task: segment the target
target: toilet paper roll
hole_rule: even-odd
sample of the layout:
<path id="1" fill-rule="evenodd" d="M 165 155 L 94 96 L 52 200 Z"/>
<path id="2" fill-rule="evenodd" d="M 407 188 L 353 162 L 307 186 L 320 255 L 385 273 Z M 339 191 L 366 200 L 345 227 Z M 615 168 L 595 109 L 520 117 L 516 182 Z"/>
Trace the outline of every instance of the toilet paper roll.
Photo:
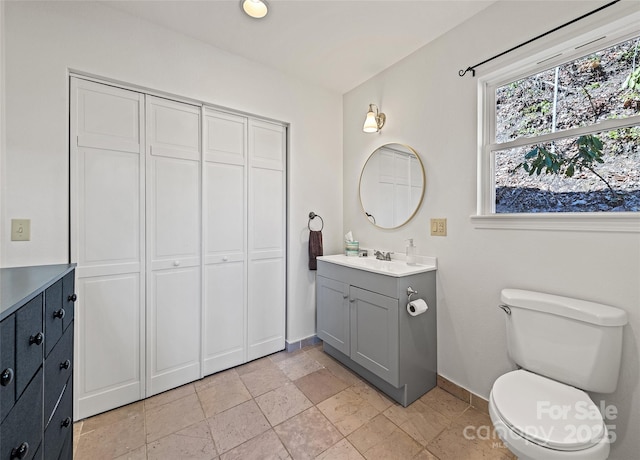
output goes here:
<path id="1" fill-rule="evenodd" d="M 412 301 L 407 304 L 407 312 L 412 316 L 416 316 L 421 314 L 427 311 L 428 307 L 427 303 L 422 299 L 417 299 Z"/>

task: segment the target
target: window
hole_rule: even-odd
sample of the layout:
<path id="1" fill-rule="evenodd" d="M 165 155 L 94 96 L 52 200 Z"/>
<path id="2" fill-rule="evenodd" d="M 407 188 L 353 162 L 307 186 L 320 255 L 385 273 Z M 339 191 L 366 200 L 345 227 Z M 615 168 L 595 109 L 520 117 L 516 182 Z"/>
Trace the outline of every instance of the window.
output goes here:
<path id="1" fill-rule="evenodd" d="M 503 216 L 531 218 L 581 214 L 633 218 L 640 217 L 640 29 L 631 21 L 627 27 L 609 26 L 609 30 L 600 30 L 588 37 L 577 38 L 480 80 L 480 138 L 478 215 L 483 216 Z"/>

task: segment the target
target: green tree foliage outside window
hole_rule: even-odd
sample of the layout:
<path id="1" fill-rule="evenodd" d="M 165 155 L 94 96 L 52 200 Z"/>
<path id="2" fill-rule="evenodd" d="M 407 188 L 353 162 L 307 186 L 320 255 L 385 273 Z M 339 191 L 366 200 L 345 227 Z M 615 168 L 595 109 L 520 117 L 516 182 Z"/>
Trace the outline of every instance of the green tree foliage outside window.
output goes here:
<path id="1" fill-rule="evenodd" d="M 634 125 L 640 112 L 640 36 L 584 57 L 503 86 L 496 89 L 496 138 L 498 144 L 514 142 L 520 146 L 504 150 L 496 149 L 496 212 L 568 212 L 591 211 L 640 211 L 640 125 Z M 605 120 L 623 120 L 621 126 L 604 132 L 598 132 L 598 124 Z M 583 134 L 564 138 L 562 132 L 583 128 Z M 536 143 L 535 137 L 542 135 L 554 140 Z M 518 139 L 532 138 L 530 145 L 523 145 Z M 588 180 L 589 176 L 596 178 L 601 187 Z M 625 119 L 629 119 L 633 122 L 624 127 Z"/>

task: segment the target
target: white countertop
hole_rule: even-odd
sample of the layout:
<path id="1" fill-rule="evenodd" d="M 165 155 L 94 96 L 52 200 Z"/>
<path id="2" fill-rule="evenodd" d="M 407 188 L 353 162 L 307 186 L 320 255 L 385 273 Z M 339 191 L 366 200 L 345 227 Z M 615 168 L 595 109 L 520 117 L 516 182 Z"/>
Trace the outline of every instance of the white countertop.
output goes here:
<path id="1" fill-rule="evenodd" d="M 437 269 L 437 261 L 435 257 L 418 256 L 420 264 L 412 265 L 407 265 L 405 260 L 396 259 L 390 261 L 378 260 L 374 257 L 355 257 L 339 254 L 317 257 L 316 259 L 353 268 L 394 277 L 401 277 L 429 271 L 433 271 Z"/>

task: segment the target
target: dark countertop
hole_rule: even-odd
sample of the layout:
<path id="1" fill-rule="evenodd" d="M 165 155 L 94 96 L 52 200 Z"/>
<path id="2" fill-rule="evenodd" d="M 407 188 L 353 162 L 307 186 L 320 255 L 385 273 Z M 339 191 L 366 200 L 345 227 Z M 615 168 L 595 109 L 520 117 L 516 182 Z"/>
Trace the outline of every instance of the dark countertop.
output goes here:
<path id="1" fill-rule="evenodd" d="M 57 264 L 55 265 L 29 266 L 25 267 L 4 268 L 0 268 L 0 321 L 3 320 L 14 312 L 20 307 L 33 298 L 40 292 L 50 286 L 58 279 L 70 272 L 77 264 Z"/>

